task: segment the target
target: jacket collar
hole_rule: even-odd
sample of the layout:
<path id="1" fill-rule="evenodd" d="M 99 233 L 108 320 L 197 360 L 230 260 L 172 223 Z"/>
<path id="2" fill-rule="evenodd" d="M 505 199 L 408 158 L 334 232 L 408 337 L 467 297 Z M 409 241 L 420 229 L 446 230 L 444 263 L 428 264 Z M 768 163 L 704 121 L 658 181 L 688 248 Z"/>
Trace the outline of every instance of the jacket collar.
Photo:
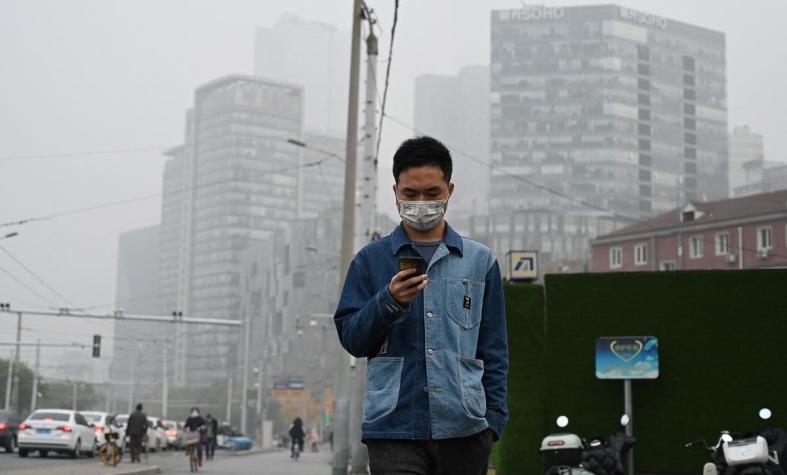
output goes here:
<path id="1" fill-rule="evenodd" d="M 411 240 L 404 229 L 402 224 L 400 223 L 391 235 L 391 251 L 395 256 L 403 247 L 411 244 Z M 453 250 L 461 257 L 463 253 L 462 239 L 460 235 L 450 227 L 446 221 L 445 230 L 445 234 L 443 240 L 449 250 Z"/>

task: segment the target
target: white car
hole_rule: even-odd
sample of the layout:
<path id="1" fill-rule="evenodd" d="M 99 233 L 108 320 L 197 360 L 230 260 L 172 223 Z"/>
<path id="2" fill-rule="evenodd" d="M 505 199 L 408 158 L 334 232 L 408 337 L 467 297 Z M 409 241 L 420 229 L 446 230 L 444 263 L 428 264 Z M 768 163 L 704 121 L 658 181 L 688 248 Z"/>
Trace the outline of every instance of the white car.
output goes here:
<path id="1" fill-rule="evenodd" d="M 125 432 L 124 428 L 119 426 L 116 421 L 114 415 L 104 412 L 88 411 L 80 412 L 85 418 L 93 429 L 96 436 L 96 441 L 98 446 L 102 445 L 105 441 L 105 432 L 115 432 L 118 434 L 117 443 L 121 447 L 121 453 L 124 449 Z"/>
<path id="2" fill-rule="evenodd" d="M 83 454 L 91 457 L 95 455 L 97 446 L 95 434 L 86 419 L 78 412 L 70 410 L 50 409 L 41 409 L 34 412 L 19 426 L 18 437 L 18 453 L 20 457 L 27 457 L 30 451 L 37 451 L 41 457 L 45 457 L 51 451 L 69 454 L 73 459 Z"/>
<path id="3" fill-rule="evenodd" d="M 148 417 L 149 423 L 152 427 L 156 434 L 154 441 L 151 445 L 157 452 L 168 447 L 168 443 L 167 436 L 165 432 L 165 428 L 162 423 L 161 419 L 154 417 Z"/>
<path id="4" fill-rule="evenodd" d="M 156 451 L 161 446 L 158 432 L 151 423 L 151 418 L 148 416 L 148 424 L 146 436 L 143 440 L 142 447 L 145 452 Z M 125 431 L 129 417 L 129 414 L 118 414 L 115 419 L 118 425 L 122 427 L 126 436 L 124 440 L 124 447 L 128 445 L 128 438 Z M 155 445 L 159 440 L 159 446 Z"/>

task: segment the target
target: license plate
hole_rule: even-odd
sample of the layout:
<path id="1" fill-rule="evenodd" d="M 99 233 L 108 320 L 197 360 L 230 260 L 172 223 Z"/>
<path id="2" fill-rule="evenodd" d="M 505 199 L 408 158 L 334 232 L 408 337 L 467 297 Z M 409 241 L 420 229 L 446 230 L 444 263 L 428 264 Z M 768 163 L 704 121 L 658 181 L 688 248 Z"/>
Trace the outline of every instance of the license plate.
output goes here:
<path id="1" fill-rule="evenodd" d="M 36 429 L 36 431 L 37 433 L 46 434 L 50 433 L 50 429 L 40 428 Z"/>

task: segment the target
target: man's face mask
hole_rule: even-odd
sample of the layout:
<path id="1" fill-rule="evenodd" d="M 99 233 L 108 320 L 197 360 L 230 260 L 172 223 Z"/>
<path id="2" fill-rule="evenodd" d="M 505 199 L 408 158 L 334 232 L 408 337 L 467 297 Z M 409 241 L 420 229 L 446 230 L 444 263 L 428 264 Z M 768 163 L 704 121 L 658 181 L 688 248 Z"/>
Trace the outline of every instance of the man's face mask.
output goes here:
<path id="1" fill-rule="evenodd" d="M 397 196 L 397 204 L 400 216 L 404 222 L 413 228 L 420 231 L 427 231 L 432 229 L 440 223 L 444 216 L 445 212 L 445 205 L 449 199 L 425 201 L 410 201 L 400 200 Z"/>

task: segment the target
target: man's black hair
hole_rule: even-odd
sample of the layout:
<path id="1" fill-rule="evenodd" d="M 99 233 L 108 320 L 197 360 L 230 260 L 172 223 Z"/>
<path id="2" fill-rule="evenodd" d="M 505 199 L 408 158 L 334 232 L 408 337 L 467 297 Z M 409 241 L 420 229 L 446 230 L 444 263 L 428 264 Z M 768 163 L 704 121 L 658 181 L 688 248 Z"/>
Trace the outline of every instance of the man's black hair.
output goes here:
<path id="1" fill-rule="evenodd" d="M 436 166 L 440 167 L 444 174 L 446 182 L 450 182 L 452 171 L 452 159 L 449 151 L 446 146 L 439 141 L 429 136 L 422 136 L 405 140 L 399 147 L 394 155 L 393 164 L 393 175 L 396 183 L 398 183 L 400 174 L 409 168 L 425 166 Z"/>
<path id="2" fill-rule="evenodd" d="M 141 411 L 143 410 L 143 406 L 142 403 L 138 403 L 136 406 L 136 410 Z"/>

